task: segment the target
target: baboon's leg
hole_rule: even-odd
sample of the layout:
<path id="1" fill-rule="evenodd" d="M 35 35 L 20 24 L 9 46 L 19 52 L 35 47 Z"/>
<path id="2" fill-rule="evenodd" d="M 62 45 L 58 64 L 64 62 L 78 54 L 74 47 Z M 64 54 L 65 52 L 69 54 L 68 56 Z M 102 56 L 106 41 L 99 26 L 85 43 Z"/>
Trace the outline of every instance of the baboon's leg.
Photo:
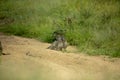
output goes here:
<path id="1" fill-rule="evenodd" d="M 62 51 L 63 47 L 63 41 L 58 41 L 57 50 L 58 50 Z"/>
<path id="2" fill-rule="evenodd" d="M 56 50 L 58 43 L 58 41 L 54 41 L 51 46 L 48 47 L 48 49 Z"/>
<path id="3" fill-rule="evenodd" d="M 67 41 L 63 41 L 63 49 L 65 52 L 68 45 Z"/>
<path id="4" fill-rule="evenodd" d="M 63 44 L 64 48 L 66 49 L 68 45 L 67 41 L 64 41 Z"/>

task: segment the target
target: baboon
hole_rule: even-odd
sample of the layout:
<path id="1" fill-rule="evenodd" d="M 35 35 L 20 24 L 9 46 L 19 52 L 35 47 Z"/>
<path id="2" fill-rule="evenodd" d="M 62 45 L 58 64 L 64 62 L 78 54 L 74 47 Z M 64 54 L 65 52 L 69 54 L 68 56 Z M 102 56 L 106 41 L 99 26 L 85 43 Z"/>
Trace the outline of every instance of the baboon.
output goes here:
<path id="1" fill-rule="evenodd" d="M 66 50 L 66 49 L 68 45 L 68 44 L 63 35 L 63 34 L 62 30 L 58 31 L 55 31 L 53 34 L 53 38 L 54 36 L 55 40 L 52 44 L 52 45 L 47 48 L 49 49 L 56 50 L 63 51 L 61 50 Z"/>

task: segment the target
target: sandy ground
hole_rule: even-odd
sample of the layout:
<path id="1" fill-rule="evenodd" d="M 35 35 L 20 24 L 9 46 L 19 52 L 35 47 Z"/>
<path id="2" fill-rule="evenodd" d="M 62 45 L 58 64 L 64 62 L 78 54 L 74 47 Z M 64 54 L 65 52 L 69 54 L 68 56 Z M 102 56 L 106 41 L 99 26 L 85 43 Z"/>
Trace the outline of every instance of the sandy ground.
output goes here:
<path id="1" fill-rule="evenodd" d="M 47 49 L 47 47 L 51 44 L 41 42 L 34 39 L 25 38 L 21 37 L 13 36 L 7 36 L 1 33 L 0 34 L 0 41 L 2 42 L 3 52 L 3 53 L 7 54 L 11 54 L 9 55 L 4 55 L 0 56 L 0 80 L 120 80 L 120 59 L 118 58 L 109 58 L 105 56 L 89 56 L 85 54 L 81 53 L 78 53 L 77 49 L 74 47 L 69 46 L 67 49 L 67 52 L 56 51 Z"/>

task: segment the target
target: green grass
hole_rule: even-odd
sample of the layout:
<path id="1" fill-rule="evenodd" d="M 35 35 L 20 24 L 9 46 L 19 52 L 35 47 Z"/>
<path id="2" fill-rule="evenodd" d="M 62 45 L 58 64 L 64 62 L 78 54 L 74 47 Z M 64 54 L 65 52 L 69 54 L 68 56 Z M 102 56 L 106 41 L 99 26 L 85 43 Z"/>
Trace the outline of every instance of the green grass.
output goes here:
<path id="1" fill-rule="evenodd" d="M 23 0 L 25 1 L 19 0 L 10 0 L 4 1 L 6 0 L 1 0 L 0 3 L 0 17 L 4 16 L 15 20 L 14 21 L 13 23 L 9 24 L 0 25 L 0 31 L 16 35 L 34 38 L 38 39 L 45 42 L 52 42 L 52 38 L 51 36 L 52 32 L 56 30 L 61 29 L 65 30 L 65 36 L 70 44 L 78 46 L 80 52 L 84 52 L 87 53 L 91 55 L 107 55 L 115 57 L 120 57 L 120 7 L 120 1 L 118 0 L 68 0 L 55 0 L 49 1 L 51 0 Z M 71 19 L 69 21 L 68 17 L 69 18 Z"/>

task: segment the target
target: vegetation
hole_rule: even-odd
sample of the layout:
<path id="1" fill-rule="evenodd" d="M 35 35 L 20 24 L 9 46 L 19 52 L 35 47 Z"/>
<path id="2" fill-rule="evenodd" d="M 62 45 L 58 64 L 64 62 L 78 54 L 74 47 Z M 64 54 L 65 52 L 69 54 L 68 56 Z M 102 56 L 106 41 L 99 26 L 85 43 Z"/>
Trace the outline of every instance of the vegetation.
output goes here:
<path id="1" fill-rule="evenodd" d="M 82 52 L 87 53 L 91 55 L 108 55 L 114 57 L 120 57 L 120 6 L 120 0 L 1 0 L 0 3 L 0 17 L 1 23 L 3 20 L 7 22 L 4 24 L 0 23 L 0 31 L 16 35 L 34 38 L 38 39 L 45 42 L 52 42 L 52 38 L 51 35 L 53 31 L 60 29 L 65 30 L 65 35 L 67 39 L 68 42 L 72 45 L 78 46 L 78 49 Z"/>

